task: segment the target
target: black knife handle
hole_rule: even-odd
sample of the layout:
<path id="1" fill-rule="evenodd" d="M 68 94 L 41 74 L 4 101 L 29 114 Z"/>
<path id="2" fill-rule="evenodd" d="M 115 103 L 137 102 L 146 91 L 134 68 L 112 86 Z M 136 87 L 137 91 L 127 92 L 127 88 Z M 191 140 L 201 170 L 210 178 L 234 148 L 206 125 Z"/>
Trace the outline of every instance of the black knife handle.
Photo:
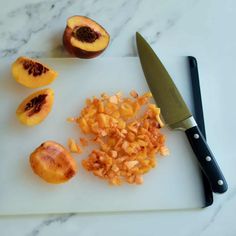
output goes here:
<path id="1" fill-rule="evenodd" d="M 228 188 L 227 183 L 211 151 L 199 129 L 198 126 L 194 126 L 194 127 L 187 129 L 185 132 L 191 145 L 194 152 L 197 158 L 201 168 L 205 174 L 208 178 L 210 183 L 211 183 L 212 191 L 216 193 L 222 193 L 226 192 Z"/>
<path id="2" fill-rule="evenodd" d="M 206 140 L 206 135 L 204 119 L 202 103 L 201 94 L 200 83 L 198 70 L 198 66 L 197 61 L 195 57 L 189 56 L 188 59 L 189 59 L 190 71 L 192 86 L 192 93 L 193 97 L 194 107 L 195 113 L 194 111 L 194 116 L 197 122 L 198 126 L 204 137 Z"/>
<path id="3" fill-rule="evenodd" d="M 200 82 L 198 70 L 198 63 L 196 58 L 192 56 L 188 56 L 189 65 L 192 89 L 193 102 L 194 106 L 194 116 L 197 122 L 199 128 L 201 132 L 205 139 L 206 141 L 206 135 L 204 117 L 202 104 L 201 93 Z M 201 169 L 201 173 L 203 184 L 205 196 L 205 207 L 212 205 L 214 200 L 213 197 L 212 189 L 209 181 L 207 177 Z"/>

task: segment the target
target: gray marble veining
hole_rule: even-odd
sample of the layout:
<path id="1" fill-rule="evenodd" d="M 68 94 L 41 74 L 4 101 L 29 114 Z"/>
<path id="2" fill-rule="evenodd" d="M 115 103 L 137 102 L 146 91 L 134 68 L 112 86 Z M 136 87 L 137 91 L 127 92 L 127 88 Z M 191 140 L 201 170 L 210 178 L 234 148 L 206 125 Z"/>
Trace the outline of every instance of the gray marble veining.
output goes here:
<path id="1" fill-rule="evenodd" d="M 54 217 L 50 217 L 50 218 L 45 220 L 32 230 L 27 236 L 36 236 L 40 234 L 43 228 L 50 226 L 51 224 L 55 224 L 55 223 L 60 225 L 68 221 L 72 217 L 76 215 L 75 213 L 72 213 L 68 214 L 61 215 Z"/>

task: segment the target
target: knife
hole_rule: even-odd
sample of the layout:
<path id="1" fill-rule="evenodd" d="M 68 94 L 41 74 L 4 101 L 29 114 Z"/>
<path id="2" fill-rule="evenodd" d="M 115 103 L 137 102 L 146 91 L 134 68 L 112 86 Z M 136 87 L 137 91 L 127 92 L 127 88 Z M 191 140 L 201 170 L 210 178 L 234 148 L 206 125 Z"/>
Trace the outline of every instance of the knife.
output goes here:
<path id="1" fill-rule="evenodd" d="M 198 124 L 200 130 L 206 141 L 206 135 L 204 118 L 203 111 L 201 95 L 201 92 L 199 79 L 198 66 L 196 58 L 192 56 L 188 56 L 188 59 L 189 63 L 192 86 L 192 91 L 194 107 L 195 113 L 194 111 L 194 116 Z"/>
<path id="2" fill-rule="evenodd" d="M 206 135 L 204 119 L 203 109 L 202 105 L 201 92 L 199 75 L 198 70 L 198 65 L 197 60 L 196 58 L 192 56 L 188 56 L 189 67 L 190 71 L 191 85 L 192 89 L 192 93 L 194 108 L 194 114 L 193 114 L 201 132 L 205 139 L 206 141 Z M 201 171 L 202 180 L 204 189 L 205 201 L 205 207 L 212 205 L 214 200 L 213 197 L 212 189 L 208 179 L 205 175 L 203 171 Z"/>
<path id="3" fill-rule="evenodd" d="M 154 99 L 158 106 L 160 107 L 162 116 L 166 124 L 172 129 L 176 129 L 184 131 L 201 168 L 209 181 L 213 192 L 218 193 L 222 193 L 226 192 L 228 188 L 227 183 L 214 157 L 214 156 L 199 129 L 196 122 L 178 90 L 167 71 L 153 50 L 143 37 L 137 31 L 136 36 L 137 47 L 140 60 L 145 77 Z"/>

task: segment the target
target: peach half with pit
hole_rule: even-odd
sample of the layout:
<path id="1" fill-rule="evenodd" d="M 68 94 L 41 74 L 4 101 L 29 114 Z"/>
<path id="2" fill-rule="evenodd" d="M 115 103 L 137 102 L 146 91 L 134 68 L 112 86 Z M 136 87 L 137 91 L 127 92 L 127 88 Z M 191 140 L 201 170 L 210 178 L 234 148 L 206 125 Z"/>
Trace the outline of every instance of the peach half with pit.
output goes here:
<path id="1" fill-rule="evenodd" d="M 110 37 L 106 30 L 103 27 L 93 20 L 87 17 L 83 16 L 73 16 L 67 19 L 67 25 L 64 32 L 63 38 L 63 42 L 64 46 L 69 53 L 77 57 L 82 58 L 88 59 L 89 58 L 93 58 L 101 54 L 107 47 L 110 41 Z"/>
<path id="2" fill-rule="evenodd" d="M 58 73 L 48 66 L 44 64 L 43 64 L 37 60 L 25 57 L 19 57 L 12 65 L 11 72 L 12 70 L 12 75 L 15 80 L 22 85 L 29 88 L 36 88 L 47 85 L 53 82 L 58 75 Z"/>
<path id="3" fill-rule="evenodd" d="M 20 122 L 28 126 L 33 126 L 38 124 L 42 122 L 48 115 L 52 108 L 54 101 L 54 91 L 51 89 L 47 88 L 33 93 L 23 100 L 16 110 L 16 115 Z"/>

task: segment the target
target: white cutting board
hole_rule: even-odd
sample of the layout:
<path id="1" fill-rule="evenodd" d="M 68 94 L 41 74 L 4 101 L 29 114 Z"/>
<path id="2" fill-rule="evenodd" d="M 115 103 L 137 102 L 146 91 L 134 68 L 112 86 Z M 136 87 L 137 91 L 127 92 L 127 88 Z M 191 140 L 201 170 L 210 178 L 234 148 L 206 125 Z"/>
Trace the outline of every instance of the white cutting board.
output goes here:
<path id="1" fill-rule="evenodd" d="M 1 60 L 0 71 L 0 105 L 1 109 L 0 122 L 0 148 L 1 152 L 0 163 L 0 215 L 79 212 L 139 211 L 143 210 L 199 208 L 204 206 L 204 198 L 203 189 L 198 167 L 184 133 L 177 131 L 163 130 L 167 137 L 167 145 L 170 149 L 171 155 L 165 158 L 158 158 L 158 166 L 144 176 L 144 185 L 138 186 L 125 184 L 119 187 L 113 187 L 82 169 L 80 162 L 86 154 L 75 157 L 80 166 L 79 173 L 68 183 L 60 185 L 51 185 L 46 183 L 33 173 L 30 167 L 28 159 L 30 153 L 45 140 L 54 140 L 66 146 L 67 137 L 79 138 L 79 131 L 74 125 L 66 122 L 67 117 L 78 115 L 86 98 L 105 92 L 112 94 L 118 91 L 122 91 L 127 95 L 132 88 L 140 93 L 147 92 L 148 88 L 141 69 L 138 58 L 101 58 L 90 60 L 68 59 L 41 59 L 59 72 L 59 76 L 54 83 L 49 86 L 55 90 L 55 102 L 52 111 L 44 122 L 34 127 L 27 127 L 19 123 L 15 115 L 16 108 L 23 99 L 37 89 L 28 89 L 18 84 L 12 79 L 10 71 L 11 60 Z M 163 61 L 190 106 L 190 85 L 188 75 L 188 68 L 183 58 L 168 58 Z"/>

